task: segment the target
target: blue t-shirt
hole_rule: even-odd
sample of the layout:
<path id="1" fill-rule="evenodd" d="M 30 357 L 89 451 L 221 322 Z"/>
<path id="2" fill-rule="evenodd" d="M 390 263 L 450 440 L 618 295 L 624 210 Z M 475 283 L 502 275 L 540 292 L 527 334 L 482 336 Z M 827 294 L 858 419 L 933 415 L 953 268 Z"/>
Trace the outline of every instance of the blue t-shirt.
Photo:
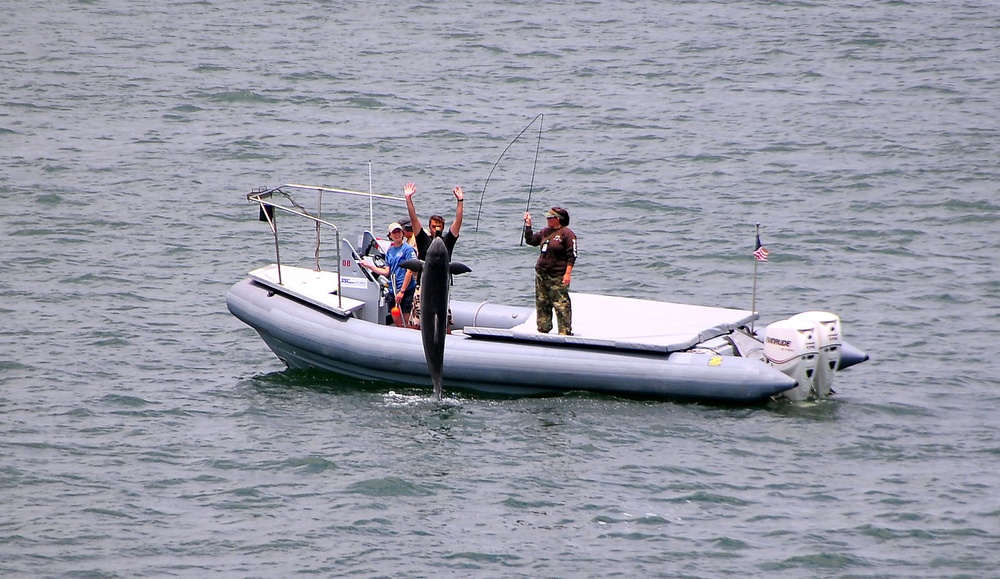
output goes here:
<path id="1" fill-rule="evenodd" d="M 404 243 L 398 247 L 392 245 L 385 251 L 386 261 L 392 275 L 393 292 L 398 293 L 401 289 L 407 270 L 400 265 L 401 263 L 411 259 L 417 259 L 417 253 L 415 249 L 407 243 Z M 406 290 L 414 289 L 416 285 L 415 275 Z"/>

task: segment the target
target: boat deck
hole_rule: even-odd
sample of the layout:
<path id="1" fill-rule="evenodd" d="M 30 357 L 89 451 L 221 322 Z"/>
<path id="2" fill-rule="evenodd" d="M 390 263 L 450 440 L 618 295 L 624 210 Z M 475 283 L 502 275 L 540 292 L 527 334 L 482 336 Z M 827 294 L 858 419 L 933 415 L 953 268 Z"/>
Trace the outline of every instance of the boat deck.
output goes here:
<path id="1" fill-rule="evenodd" d="M 504 328 L 467 325 L 456 331 L 477 339 L 554 344 L 663 353 L 687 350 L 699 343 L 726 334 L 757 319 L 757 314 L 744 310 L 683 304 L 595 294 L 572 293 L 574 335 L 564 336 L 555 333 L 541 334 L 536 329 L 536 317 L 533 311 L 523 322 L 513 327 Z M 365 307 L 363 301 L 336 295 L 337 276 L 335 272 L 318 271 L 292 266 L 282 266 L 280 285 L 277 266 L 272 264 L 250 272 L 250 277 L 259 283 L 323 309 L 345 316 L 350 316 Z"/>
<path id="2" fill-rule="evenodd" d="M 288 294 L 311 304 L 344 316 L 348 316 L 364 307 L 365 302 L 337 295 L 337 272 L 318 271 L 292 266 L 281 266 L 281 283 L 279 283 L 279 272 L 276 263 L 249 272 L 249 276 L 254 280 L 277 291 Z"/>

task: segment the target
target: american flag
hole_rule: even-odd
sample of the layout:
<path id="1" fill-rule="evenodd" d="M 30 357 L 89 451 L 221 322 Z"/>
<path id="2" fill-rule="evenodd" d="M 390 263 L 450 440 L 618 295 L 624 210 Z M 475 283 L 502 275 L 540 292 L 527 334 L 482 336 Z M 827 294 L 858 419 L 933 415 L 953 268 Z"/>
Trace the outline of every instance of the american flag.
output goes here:
<path id="1" fill-rule="evenodd" d="M 753 254 L 757 261 L 767 262 L 769 260 L 767 258 L 769 253 L 767 249 L 763 247 L 760 240 L 759 233 L 757 233 L 756 240 L 755 249 Z"/>

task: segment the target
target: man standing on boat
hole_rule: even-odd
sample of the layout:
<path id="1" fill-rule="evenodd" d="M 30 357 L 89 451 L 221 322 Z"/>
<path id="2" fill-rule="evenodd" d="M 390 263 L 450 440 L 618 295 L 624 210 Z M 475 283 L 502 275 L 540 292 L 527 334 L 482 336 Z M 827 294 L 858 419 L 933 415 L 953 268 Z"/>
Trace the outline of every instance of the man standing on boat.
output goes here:
<path id="1" fill-rule="evenodd" d="M 404 242 L 415 248 L 416 248 L 416 240 L 413 231 L 412 225 L 409 218 L 403 218 L 397 222 L 403 227 L 404 237 Z"/>
<path id="2" fill-rule="evenodd" d="M 442 237 L 450 256 L 458 239 L 463 219 L 464 192 L 461 187 L 454 187 L 453 193 L 457 201 L 455 218 L 450 228 L 445 232 L 445 221 L 443 217 L 435 214 L 429 218 L 428 230 L 422 229 L 412 198 L 416 191 L 414 183 L 407 183 L 404 187 L 404 194 L 418 254 L 418 258 L 422 260 L 426 258 L 426 251 L 434 237 Z"/>
<path id="3" fill-rule="evenodd" d="M 536 322 L 538 332 L 546 334 L 552 330 L 552 312 L 554 308 L 558 324 L 559 335 L 572 335 L 572 310 L 569 290 L 571 275 L 577 256 L 577 236 L 568 226 L 570 220 L 568 211 L 560 207 L 553 207 L 545 215 L 548 225 L 538 233 L 532 232 L 531 215 L 526 211 L 524 215 L 524 240 L 528 245 L 540 246 L 540 254 L 535 266 Z"/>
<path id="4" fill-rule="evenodd" d="M 461 187 L 457 186 L 452 190 L 456 200 L 456 216 L 451 226 L 446 232 L 444 218 L 436 214 L 429 218 L 428 226 L 429 232 L 421 227 L 412 198 L 416 191 L 416 186 L 411 182 L 404 185 L 404 193 L 418 259 L 425 260 L 428 248 L 435 237 L 441 237 L 447 249 L 450 260 L 458 239 L 463 219 L 464 193 Z M 410 324 L 414 327 L 419 327 L 420 311 L 420 290 L 418 277 L 418 287 L 414 298 Z M 449 311 L 449 328 L 451 322 L 450 309 Z"/>

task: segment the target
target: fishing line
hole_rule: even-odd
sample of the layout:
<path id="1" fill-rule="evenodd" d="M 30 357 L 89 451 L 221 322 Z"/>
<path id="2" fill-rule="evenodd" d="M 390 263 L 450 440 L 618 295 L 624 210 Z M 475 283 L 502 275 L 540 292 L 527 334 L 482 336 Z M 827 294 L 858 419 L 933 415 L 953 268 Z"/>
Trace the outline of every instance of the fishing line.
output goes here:
<path id="1" fill-rule="evenodd" d="M 540 140 L 542 132 L 543 120 L 544 122 L 543 116 L 540 114 L 542 118 L 539 123 L 539 131 L 536 146 L 535 154 L 529 186 L 529 190 L 526 202 L 525 213 L 527 213 L 530 205 L 530 200 L 533 187 L 533 182 L 535 173 L 535 169 L 537 165 L 538 152 L 540 147 Z M 523 231 L 523 224 L 522 226 L 522 233 L 519 237 L 519 247 L 523 245 L 524 238 Z"/>
<path id="2" fill-rule="evenodd" d="M 477 222 L 475 232 L 478 233 L 479 225 L 483 202 L 488 184 L 493 173 L 509 149 L 527 130 L 536 120 L 543 119 L 544 113 L 539 113 L 514 137 L 501 153 L 490 172 L 484 185 L 477 214 Z M 532 186 L 535 170 L 535 165 L 537 164 L 538 146 L 536 144 L 535 164 L 532 169 L 531 180 Z M 540 121 L 538 141 L 540 146 L 540 141 L 542 126 Z M 529 203 L 530 201 L 530 186 L 529 187 Z"/>

